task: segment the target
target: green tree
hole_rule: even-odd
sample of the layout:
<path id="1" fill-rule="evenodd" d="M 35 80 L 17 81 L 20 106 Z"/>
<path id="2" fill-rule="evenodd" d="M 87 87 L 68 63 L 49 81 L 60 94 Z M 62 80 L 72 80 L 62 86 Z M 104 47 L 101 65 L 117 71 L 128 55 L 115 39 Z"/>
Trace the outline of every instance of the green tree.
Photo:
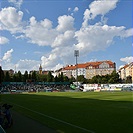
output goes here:
<path id="1" fill-rule="evenodd" d="M 54 78 L 54 82 L 59 82 L 59 77 L 58 79 L 57 74 Z"/>
<path id="2" fill-rule="evenodd" d="M 92 83 L 101 83 L 102 81 L 102 77 L 99 75 L 97 75 L 93 77 L 90 81 Z"/>
<path id="3" fill-rule="evenodd" d="M 72 75 L 70 79 L 69 79 L 71 83 L 76 81 L 74 77 Z"/>
<path id="4" fill-rule="evenodd" d="M 32 75 L 31 76 L 32 80 L 36 81 L 37 77 L 36 71 L 33 71 Z"/>
<path id="5" fill-rule="evenodd" d="M 47 80 L 47 75 L 41 74 L 37 74 L 37 81 L 40 82 L 44 82 L 42 81 L 46 82 Z"/>
<path id="6" fill-rule="evenodd" d="M 25 83 L 28 78 L 28 71 L 25 71 L 24 75 L 23 76 L 23 80 Z"/>
<path id="7" fill-rule="evenodd" d="M 0 67 L 0 85 L 4 80 L 4 73 L 1 66 Z"/>
<path id="8" fill-rule="evenodd" d="M 65 82 L 69 82 L 69 78 L 66 76 L 64 76 L 64 80 Z"/>
<path id="9" fill-rule="evenodd" d="M 126 77 L 126 83 L 132 83 L 132 77 L 130 75 Z"/>
<path id="10" fill-rule="evenodd" d="M 17 81 L 20 82 L 22 81 L 22 75 L 20 71 L 18 71 L 17 76 Z"/>
<path id="11" fill-rule="evenodd" d="M 5 75 L 5 80 L 6 82 L 10 82 L 10 76 L 8 70 Z"/>
<path id="12" fill-rule="evenodd" d="M 47 82 L 52 82 L 53 80 L 53 76 L 51 72 L 52 71 L 49 71 L 47 77 Z"/>
<path id="13" fill-rule="evenodd" d="M 32 77 L 30 73 L 28 76 L 28 79 L 32 79 Z"/>
<path id="14" fill-rule="evenodd" d="M 118 72 L 117 74 L 116 71 L 113 71 L 110 76 L 110 78 L 108 82 L 111 83 L 119 83 L 120 80 Z"/>
<path id="15" fill-rule="evenodd" d="M 17 82 L 17 75 L 16 72 L 13 76 L 13 82 Z"/>
<path id="16" fill-rule="evenodd" d="M 108 83 L 108 78 L 107 80 L 106 76 L 102 76 L 101 83 L 104 84 Z"/>
<path id="17" fill-rule="evenodd" d="M 77 80 L 80 82 L 85 82 L 85 80 L 84 75 L 81 75 L 77 77 Z"/>
<path id="18" fill-rule="evenodd" d="M 63 82 L 64 80 L 64 76 L 62 71 L 61 74 L 58 75 L 58 78 L 60 82 Z"/>

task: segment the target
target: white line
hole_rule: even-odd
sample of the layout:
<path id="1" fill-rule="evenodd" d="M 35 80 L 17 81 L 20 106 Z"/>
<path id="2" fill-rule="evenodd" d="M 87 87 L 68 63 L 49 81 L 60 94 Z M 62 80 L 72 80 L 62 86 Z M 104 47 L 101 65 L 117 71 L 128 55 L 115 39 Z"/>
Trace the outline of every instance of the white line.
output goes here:
<path id="1" fill-rule="evenodd" d="M 2 133 L 6 133 L 4 129 L 3 129 L 1 125 L 0 124 L 0 128 L 2 132 Z"/>
<path id="2" fill-rule="evenodd" d="M 17 104 L 11 103 L 17 106 L 25 109 L 35 113 L 46 117 L 57 121 L 68 125 L 85 131 L 87 132 L 94 133 L 96 132 L 80 127 L 67 122 L 61 120 L 47 115 L 41 113 L 30 109 Z"/>

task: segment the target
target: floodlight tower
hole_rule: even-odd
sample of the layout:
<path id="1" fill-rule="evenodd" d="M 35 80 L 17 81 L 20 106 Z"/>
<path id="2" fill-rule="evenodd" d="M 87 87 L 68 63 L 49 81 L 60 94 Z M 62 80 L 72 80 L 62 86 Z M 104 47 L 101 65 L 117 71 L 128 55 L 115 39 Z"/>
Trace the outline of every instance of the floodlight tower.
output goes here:
<path id="1" fill-rule="evenodd" d="M 75 50 L 74 53 L 75 58 L 76 56 L 76 79 L 77 85 L 78 87 L 78 82 L 77 78 L 78 74 L 78 67 L 77 58 L 79 55 L 79 50 Z"/>

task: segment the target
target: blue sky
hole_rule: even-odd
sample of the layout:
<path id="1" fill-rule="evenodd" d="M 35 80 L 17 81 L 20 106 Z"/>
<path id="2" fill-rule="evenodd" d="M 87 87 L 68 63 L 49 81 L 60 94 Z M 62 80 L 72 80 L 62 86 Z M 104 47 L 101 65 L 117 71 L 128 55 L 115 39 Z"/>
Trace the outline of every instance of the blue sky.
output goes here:
<path id="1" fill-rule="evenodd" d="M 133 61 L 133 54 L 132 49 L 133 45 L 132 41 L 133 29 L 133 20 L 132 22 L 133 14 L 132 7 L 133 3 L 132 0 L 97 0 L 99 1 L 91 0 L 25 0 L 2 0 L 1 4 L 0 15 L 0 63 L 3 69 L 16 69 L 16 71 L 20 70 L 21 72 L 33 70 L 38 70 L 39 65 L 41 64 L 44 70 L 56 70 L 60 68 L 69 64 L 75 64 L 74 50 L 79 50 L 78 63 L 82 63 L 91 61 L 95 61 L 110 60 L 116 63 L 117 69 L 121 66 L 125 64 L 129 63 Z"/>

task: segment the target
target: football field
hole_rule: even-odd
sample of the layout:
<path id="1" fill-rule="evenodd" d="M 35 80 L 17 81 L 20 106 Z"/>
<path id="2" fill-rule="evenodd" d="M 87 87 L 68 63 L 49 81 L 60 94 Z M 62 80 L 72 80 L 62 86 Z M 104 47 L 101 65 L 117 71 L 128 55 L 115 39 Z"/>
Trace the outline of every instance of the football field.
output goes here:
<path id="1" fill-rule="evenodd" d="M 19 94 L 7 94 L 1 95 L 1 99 L 3 103 L 5 103 L 12 104 L 14 110 L 26 116 L 38 121 L 43 124 L 46 125 L 51 128 L 55 129 L 57 132 L 62 133 L 118 133 L 132 133 L 133 129 L 133 92 L 78 92 L 45 92 L 41 93 Z"/>

